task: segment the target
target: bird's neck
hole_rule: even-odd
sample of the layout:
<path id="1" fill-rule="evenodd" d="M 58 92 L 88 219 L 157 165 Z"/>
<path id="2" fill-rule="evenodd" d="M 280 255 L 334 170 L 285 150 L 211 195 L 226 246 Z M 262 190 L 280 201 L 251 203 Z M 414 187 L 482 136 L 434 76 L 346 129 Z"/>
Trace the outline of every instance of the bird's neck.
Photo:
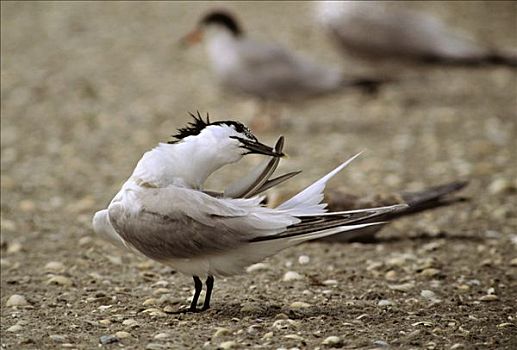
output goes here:
<path id="1" fill-rule="evenodd" d="M 224 165 L 217 161 L 211 152 L 208 152 L 206 147 L 201 147 L 194 142 L 182 143 L 170 144 L 162 143 L 152 150 L 145 153 L 137 165 L 132 175 L 133 181 L 143 186 L 156 187 L 165 187 L 171 185 L 200 189 L 208 177 L 214 172 Z"/>

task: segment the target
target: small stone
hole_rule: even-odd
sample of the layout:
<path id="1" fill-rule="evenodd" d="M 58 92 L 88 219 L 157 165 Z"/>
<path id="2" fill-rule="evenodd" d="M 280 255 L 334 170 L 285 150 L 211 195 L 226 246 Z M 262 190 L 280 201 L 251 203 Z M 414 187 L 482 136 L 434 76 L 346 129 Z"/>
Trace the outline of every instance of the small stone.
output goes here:
<path id="1" fill-rule="evenodd" d="M 150 299 L 146 299 L 142 304 L 144 306 L 156 305 L 157 303 L 157 299 L 155 298 L 148 298 Z"/>
<path id="2" fill-rule="evenodd" d="M 23 295 L 15 294 L 14 294 L 7 300 L 6 304 L 6 307 L 12 307 L 25 306 L 29 305 L 29 304 L 26 299 Z"/>
<path id="3" fill-rule="evenodd" d="M 265 263 L 257 263 L 252 265 L 251 265 L 246 268 L 246 272 L 249 273 L 268 270 L 270 269 L 270 265 Z"/>
<path id="4" fill-rule="evenodd" d="M 324 345 L 332 347 L 337 347 L 341 345 L 342 345 L 342 341 L 340 337 L 336 336 L 330 336 L 326 338 L 325 338 L 322 343 Z"/>
<path id="5" fill-rule="evenodd" d="M 338 285 L 338 281 L 333 279 L 328 279 L 330 280 L 326 280 L 321 283 L 327 286 L 334 286 Z"/>
<path id="6" fill-rule="evenodd" d="M 415 287 L 415 285 L 413 282 L 410 282 L 401 284 L 393 285 L 388 285 L 389 288 L 393 290 L 404 292 L 405 292 L 409 291 Z"/>
<path id="7" fill-rule="evenodd" d="M 285 273 L 283 277 L 283 281 L 286 282 L 294 281 L 303 279 L 304 277 L 300 274 L 294 271 L 289 271 Z"/>
<path id="8" fill-rule="evenodd" d="M 68 278 L 64 276 L 60 275 L 58 275 L 51 277 L 46 283 L 49 285 L 55 285 L 68 287 L 73 285 L 72 281 Z"/>
<path id="9" fill-rule="evenodd" d="M 488 191 L 492 194 L 496 195 L 510 192 L 512 189 L 512 185 L 507 179 L 503 178 L 496 178 L 496 179 L 492 181 L 488 187 Z"/>
<path id="10" fill-rule="evenodd" d="M 247 303 L 242 306 L 240 310 L 241 313 L 257 313 L 261 311 L 262 309 L 262 307 L 257 303 Z"/>
<path id="11" fill-rule="evenodd" d="M 491 287 L 487 290 L 487 294 L 492 295 L 490 294 L 495 294 L 495 289 L 492 287 Z"/>
<path id="12" fill-rule="evenodd" d="M 161 340 L 159 339 L 165 339 L 170 338 L 171 334 L 169 333 L 159 333 L 154 336 L 154 340 L 155 339 Z"/>
<path id="13" fill-rule="evenodd" d="M 219 337 L 224 336 L 232 334 L 231 333 L 230 329 L 222 327 L 218 327 L 215 332 L 214 331 L 213 337 Z"/>
<path id="14" fill-rule="evenodd" d="M 92 238 L 90 236 L 86 236 L 81 238 L 80 238 L 78 242 L 79 246 L 84 246 L 88 245 L 92 242 Z"/>
<path id="15" fill-rule="evenodd" d="M 308 308 L 312 306 L 311 304 L 304 302 L 298 301 L 296 301 L 290 304 L 291 309 L 292 308 L 295 309 Z"/>
<path id="16" fill-rule="evenodd" d="M 166 349 L 167 347 L 165 345 L 157 343 L 148 343 L 145 348 L 147 350 L 157 350 Z"/>
<path id="17" fill-rule="evenodd" d="M 509 322 L 503 322 L 505 323 L 498 324 L 497 327 L 500 328 L 515 327 L 517 326 L 513 323 Z"/>
<path id="18" fill-rule="evenodd" d="M 373 344 L 379 347 L 384 348 L 388 348 L 389 346 L 390 345 L 386 342 L 381 340 L 377 340 L 373 342 Z"/>
<path id="19" fill-rule="evenodd" d="M 465 348 L 464 344 L 460 343 L 456 343 L 454 344 L 449 348 L 452 350 L 460 349 Z"/>
<path id="20" fill-rule="evenodd" d="M 124 326 L 131 327 L 131 328 L 139 326 L 138 322 L 136 320 L 132 319 L 127 319 L 122 322 L 122 323 Z"/>
<path id="21" fill-rule="evenodd" d="M 487 302 L 491 302 L 499 300 L 498 296 L 493 294 L 489 294 L 489 295 L 480 296 L 479 301 Z"/>
<path id="22" fill-rule="evenodd" d="M 123 331 L 119 331 L 115 333 L 115 336 L 120 339 L 123 339 L 131 337 L 131 334 L 127 332 Z"/>
<path id="23" fill-rule="evenodd" d="M 426 268 L 420 272 L 420 275 L 426 277 L 434 277 L 440 274 L 440 270 L 439 270 L 435 268 Z"/>
<path id="24" fill-rule="evenodd" d="M 432 300 L 436 299 L 436 295 L 433 291 L 429 290 L 422 290 L 420 294 L 423 298 L 427 299 Z"/>
<path id="25" fill-rule="evenodd" d="M 115 343 L 118 343 L 119 341 L 120 340 L 116 337 L 112 335 L 104 335 L 99 338 L 99 342 L 104 345 Z"/>
<path id="26" fill-rule="evenodd" d="M 289 335 L 285 335 L 284 338 L 291 339 L 299 341 L 304 341 L 304 338 L 297 334 L 287 334 Z"/>
<path id="27" fill-rule="evenodd" d="M 378 306 L 382 306 L 381 307 L 394 305 L 394 304 L 391 300 L 383 299 L 378 302 Z"/>
<path id="28" fill-rule="evenodd" d="M 17 324 L 15 325 L 14 325 L 10 327 L 5 331 L 13 333 L 19 332 L 23 330 L 23 327 L 21 325 Z"/>
<path id="29" fill-rule="evenodd" d="M 385 279 L 389 281 L 396 281 L 398 278 L 396 271 L 392 270 L 389 270 L 385 275 Z"/>
<path id="30" fill-rule="evenodd" d="M 51 335 L 49 336 L 52 341 L 58 343 L 65 343 L 67 341 L 67 337 L 63 335 Z"/>
<path id="31" fill-rule="evenodd" d="M 6 252 L 9 254 L 14 254 L 19 252 L 22 251 L 23 247 L 22 246 L 19 242 L 13 242 L 8 245 L 7 250 Z"/>
<path id="32" fill-rule="evenodd" d="M 63 263 L 55 261 L 50 261 L 52 262 L 48 262 L 45 266 L 45 271 L 57 273 L 63 272 L 65 269 L 65 267 Z"/>
<path id="33" fill-rule="evenodd" d="M 513 258 L 510 262 L 510 266 L 517 266 L 517 258 Z"/>
<path id="34" fill-rule="evenodd" d="M 309 263 L 310 261 L 310 257 L 306 255 L 302 255 L 300 256 L 299 256 L 298 260 L 299 264 L 304 265 Z"/>
<path id="35" fill-rule="evenodd" d="M 155 295 L 166 294 L 170 292 L 170 290 L 166 288 L 157 288 L 157 289 L 153 291 L 153 295 Z"/>
<path id="36" fill-rule="evenodd" d="M 273 337 L 274 335 L 274 333 L 272 332 L 267 332 L 267 334 L 266 332 L 262 338 L 263 339 L 269 339 Z"/>
<path id="37" fill-rule="evenodd" d="M 223 350 L 237 348 L 238 344 L 234 341 L 227 341 L 220 344 L 219 343 L 218 349 L 222 349 Z"/>
<path id="38" fill-rule="evenodd" d="M 107 319 L 103 319 L 98 322 L 103 325 L 108 325 L 112 323 L 111 320 Z"/>

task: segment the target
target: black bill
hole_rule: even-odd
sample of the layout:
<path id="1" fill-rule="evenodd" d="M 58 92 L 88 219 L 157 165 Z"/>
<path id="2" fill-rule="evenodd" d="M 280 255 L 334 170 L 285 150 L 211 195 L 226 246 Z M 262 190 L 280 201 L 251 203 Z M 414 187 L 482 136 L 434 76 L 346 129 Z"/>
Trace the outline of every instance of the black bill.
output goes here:
<path id="1" fill-rule="evenodd" d="M 278 152 L 271 147 L 261 143 L 257 140 L 251 140 L 242 138 L 237 136 L 231 137 L 238 140 L 242 143 L 241 147 L 246 149 L 249 151 L 245 154 L 261 154 L 276 157 L 284 157 L 284 152 Z"/>

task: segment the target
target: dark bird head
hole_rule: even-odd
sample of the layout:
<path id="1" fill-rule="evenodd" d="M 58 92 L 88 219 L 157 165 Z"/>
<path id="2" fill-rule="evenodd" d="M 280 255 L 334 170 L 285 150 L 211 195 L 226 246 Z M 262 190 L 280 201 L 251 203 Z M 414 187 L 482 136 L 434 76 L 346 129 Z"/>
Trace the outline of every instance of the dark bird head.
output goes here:
<path id="1" fill-rule="evenodd" d="M 233 15 L 229 12 L 225 10 L 212 10 L 204 15 L 197 24 L 196 28 L 182 38 L 180 42 L 184 45 L 192 45 L 201 41 L 205 32 L 213 28 L 226 31 L 235 37 L 242 37 L 243 32 L 241 27 Z"/>

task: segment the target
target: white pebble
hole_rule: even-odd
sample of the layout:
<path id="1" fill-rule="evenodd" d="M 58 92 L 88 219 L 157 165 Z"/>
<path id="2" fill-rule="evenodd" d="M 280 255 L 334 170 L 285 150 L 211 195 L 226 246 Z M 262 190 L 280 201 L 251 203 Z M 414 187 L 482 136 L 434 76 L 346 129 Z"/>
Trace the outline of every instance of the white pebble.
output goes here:
<path id="1" fill-rule="evenodd" d="M 56 273 L 63 272 L 65 269 L 65 267 L 63 263 L 55 261 L 50 261 L 52 262 L 48 262 L 45 266 L 45 271 L 54 272 L 58 272 Z"/>
<path id="2" fill-rule="evenodd" d="M 224 336 L 231 334 L 231 331 L 227 328 L 222 327 L 218 327 L 214 333 L 213 336 L 214 338 Z"/>
<path id="3" fill-rule="evenodd" d="M 172 335 L 169 333 L 159 333 L 154 336 L 154 339 L 165 339 L 170 337 Z"/>
<path id="4" fill-rule="evenodd" d="M 139 325 L 137 321 L 133 319 L 127 319 L 125 320 L 121 323 L 125 326 L 131 327 L 135 327 Z"/>
<path id="5" fill-rule="evenodd" d="M 304 265 L 309 263 L 310 261 L 310 257 L 306 255 L 302 255 L 300 256 L 299 256 L 298 260 L 299 264 Z"/>
<path id="6" fill-rule="evenodd" d="M 397 291 L 406 292 L 414 288 L 415 286 L 416 285 L 412 282 L 408 282 L 408 283 L 393 285 L 388 285 L 389 288 Z"/>
<path id="7" fill-rule="evenodd" d="M 289 335 L 285 335 L 284 338 L 296 340 L 300 341 L 304 341 L 304 338 L 299 335 L 295 334 L 287 334 Z"/>
<path id="8" fill-rule="evenodd" d="M 227 341 L 220 344 L 219 343 L 218 349 L 223 349 L 223 350 L 236 348 L 237 347 L 237 343 L 234 341 Z"/>
<path id="9" fill-rule="evenodd" d="M 252 272 L 268 270 L 270 269 L 270 265 L 265 263 L 257 263 L 252 265 L 251 265 L 246 268 L 246 272 L 248 273 L 252 273 Z"/>
<path id="10" fill-rule="evenodd" d="M 333 279 L 328 279 L 330 280 L 326 280 L 322 282 L 324 285 L 329 286 L 334 286 L 338 285 L 338 281 Z"/>
<path id="11" fill-rule="evenodd" d="M 290 307 L 294 309 L 307 308 L 311 307 L 312 305 L 308 303 L 299 301 L 296 301 L 292 303 L 291 302 Z"/>
<path id="12" fill-rule="evenodd" d="M 7 307 L 20 306 L 24 306 L 29 305 L 29 304 L 26 299 L 23 295 L 15 294 L 14 294 L 7 300 L 6 305 Z"/>
<path id="13" fill-rule="evenodd" d="M 6 331 L 9 332 L 15 333 L 20 331 L 24 329 L 23 328 L 21 325 L 17 324 L 15 325 L 14 325 L 8 328 Z"/>
<path id="14" fill-rule="evenodd" d="M 433 291 L 429 290 L 422 290 L 420 294 L 423 298 L 431 300 L 436 299 L 436 295 Z"/>
<path id="15" fill-rule="evenodd" d="M 341 337 L 335 336 L 330 336 L 326 338 L 325 338 L 322 343 L 323 345 L 336 346 L 341 344 L 342 342 L 340 338 Z"/>
<path id="16" fill-rule="evenodd" d="M 302 275 L 297 272 L 293 271 L 289 271 L 284 274 L 283 279 L 284 282 L 288 282 L 298 280 L 300 280 L 304 278 Z"/>
<path id="17" fill-rule="evenodd" d="M 378 301 L 378 306 L 387 306 L 394 305 L 394 303 L 392 301 L 385 299 Z"/>
<path id="18" fill-rule="evenodd" d="M 123 331 L 119 331 L 115 333 L 115 336 L 120 339 L 122 339 L 130 337 L 131 335 L 130 333 Z"/>

